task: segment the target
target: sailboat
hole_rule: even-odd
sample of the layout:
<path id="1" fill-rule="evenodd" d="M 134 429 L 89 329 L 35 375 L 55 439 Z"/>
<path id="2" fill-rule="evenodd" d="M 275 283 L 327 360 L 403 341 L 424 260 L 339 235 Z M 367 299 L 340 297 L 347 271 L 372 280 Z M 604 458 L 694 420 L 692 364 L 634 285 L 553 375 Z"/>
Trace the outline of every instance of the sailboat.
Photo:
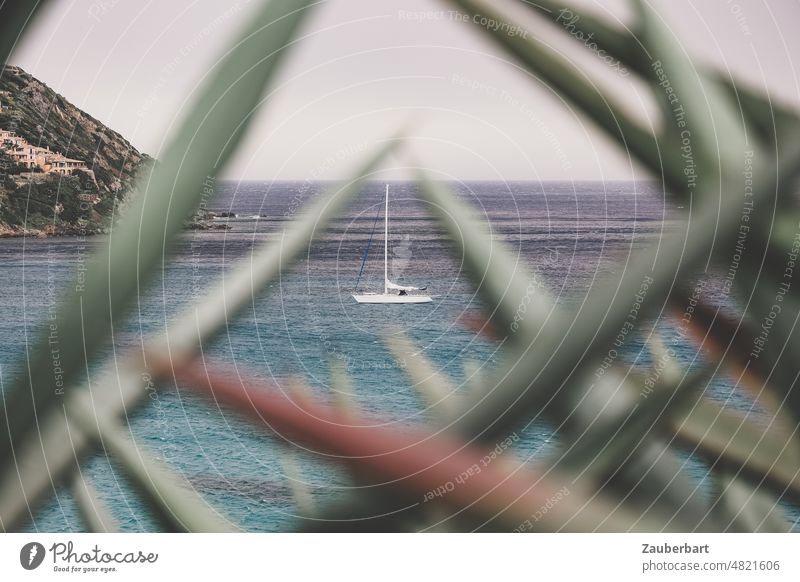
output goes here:
<path id="1" fill-rule="evenodd" d="M 388 235 L 389 213 L 389 186 L 387 183 L 385 195 L 384 256 L 384 288 L 383 293 L 368 292 L 358 295 L 358 283 L 363 272 L 369 249 L 369 244 L 364 255 L 355 289 L 356 293 L 352 295 L 356 302 L 363 304 L 418 304 L 431 302 L 432 298 L 427 295 L 409 294 L 409 292 L 425 291 L 426 287 L 419 287 L 399 285 L 389 280 L 388 275 Z"/>

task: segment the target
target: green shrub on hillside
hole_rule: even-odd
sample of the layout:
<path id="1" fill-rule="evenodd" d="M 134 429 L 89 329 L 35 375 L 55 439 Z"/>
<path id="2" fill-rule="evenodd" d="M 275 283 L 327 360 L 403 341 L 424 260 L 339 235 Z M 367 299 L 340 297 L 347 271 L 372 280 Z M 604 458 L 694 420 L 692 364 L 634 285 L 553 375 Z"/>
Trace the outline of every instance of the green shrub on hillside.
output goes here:
<path id="1" fill-rule="evenodd" d="M 0 150 L 0 174 L 8 176 L 9 175 L 17 175 L 28 170 L 22 165 L 18 163 L 4 151 Z"/>

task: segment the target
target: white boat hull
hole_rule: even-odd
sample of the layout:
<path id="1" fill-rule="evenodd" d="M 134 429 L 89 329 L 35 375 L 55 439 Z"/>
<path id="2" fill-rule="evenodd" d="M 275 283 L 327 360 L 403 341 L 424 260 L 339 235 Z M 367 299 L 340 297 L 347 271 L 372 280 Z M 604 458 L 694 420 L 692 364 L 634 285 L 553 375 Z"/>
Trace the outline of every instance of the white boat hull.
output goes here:
<path id="1" fill-rule="evenodd" d="M 364 294 L 352 295 L 356 302 L 363 304 L 410 304 L 427 303 L 432 301 L 431 296 L 413 295 L 383 294 L 372 293 Z"/>

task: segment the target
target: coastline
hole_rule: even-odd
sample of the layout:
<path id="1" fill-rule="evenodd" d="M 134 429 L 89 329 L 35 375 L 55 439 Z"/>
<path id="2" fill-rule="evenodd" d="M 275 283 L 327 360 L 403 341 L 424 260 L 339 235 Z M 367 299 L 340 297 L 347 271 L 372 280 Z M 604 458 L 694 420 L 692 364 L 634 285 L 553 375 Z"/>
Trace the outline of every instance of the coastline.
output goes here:
<path id="1" fill-rule="evenodd" d="M 0 223 L 0 239 L 21 238 L 50 238 L 84 236 L 99 236 L 109 234 L 112 229 L 108 227 L 90 227 L 73 224 L 63 225 L 49 225 L 43 228 L 26 228 Z M 212 213 L 207 213 L 202 219 L 195 218 L 184 223 L 184 231 L 210 231 L 231 230 L 230 225 L 212 220 L 219 215 Z"/>
<path id="2" fill-rule="evenodd" d="M 94 236 L 108 234 L 111 230 L 105 228 L 91 229 L 91 230 L 76 225 L 62 226 L 53 226 L 39 229 L 33 228 L 30 229 L 26 228 L 13 227 L 3 224 L 0 227 L 0 239 L 23 238 L 51 238 L 81 236 Z"/>
<path id="3" fill-rule="evenodd" d="M 101 228 L 88 230 L 75 225 L 56 227 L 50 227 L 42 229 L 29 229 L 10 227 L 6 225 L 0 225 L 0 239 L 33 238 L 41 239 L 67 237 L 83 236 L 87 237 L 92 236 L 100 236 L 110 234 L 111 228 Z M 192 223 L 184 226 L 184 231 L 210 231 L 231 230 L 230 226 L 226 224 L 202 224 Z"/>

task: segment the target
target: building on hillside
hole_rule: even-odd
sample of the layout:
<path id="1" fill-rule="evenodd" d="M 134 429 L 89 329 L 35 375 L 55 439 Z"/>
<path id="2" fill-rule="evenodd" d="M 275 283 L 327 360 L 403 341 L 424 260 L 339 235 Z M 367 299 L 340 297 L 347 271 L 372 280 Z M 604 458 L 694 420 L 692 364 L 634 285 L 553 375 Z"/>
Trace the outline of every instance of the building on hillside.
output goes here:
<path id="1" fill-rule="evenodd" d="M 5 150 L 17 163 L 22 165 L 29 169 L 37 168 L 37 152 L 35 147 L 25 143 L 15 143 L 9 148 Z"/>
<path id="2" fill-rule="evenodd" d="M 45 171 L 58 173 L 64 175 L 70 175 L 77 171 L 88 171 L 86 164 L 81 160 L 70 159 L 60 154 L 53 154 L 46 160 Z"/>
<path id="3" fill-rule="evenodd" d="M 0 148 L 7 151 L 9 148 L 16 147 L 21 147 L 27 143 L 24 139 L 16 135 L 14 132 L 5 130 L 0 130 Z"/>
<path id="4" fill-rule="evenodd" d="M 25 139 L 18 136 L 12 131 L 0 129 L 0 148 L 17 162 L 30 170 L 39 170 L 45 173 L 56 173 L 67 176 L 77 171 L 90 172 L 84 161 L 67 158 L 63 155 L 46 148 L 31 145 Z"/>

